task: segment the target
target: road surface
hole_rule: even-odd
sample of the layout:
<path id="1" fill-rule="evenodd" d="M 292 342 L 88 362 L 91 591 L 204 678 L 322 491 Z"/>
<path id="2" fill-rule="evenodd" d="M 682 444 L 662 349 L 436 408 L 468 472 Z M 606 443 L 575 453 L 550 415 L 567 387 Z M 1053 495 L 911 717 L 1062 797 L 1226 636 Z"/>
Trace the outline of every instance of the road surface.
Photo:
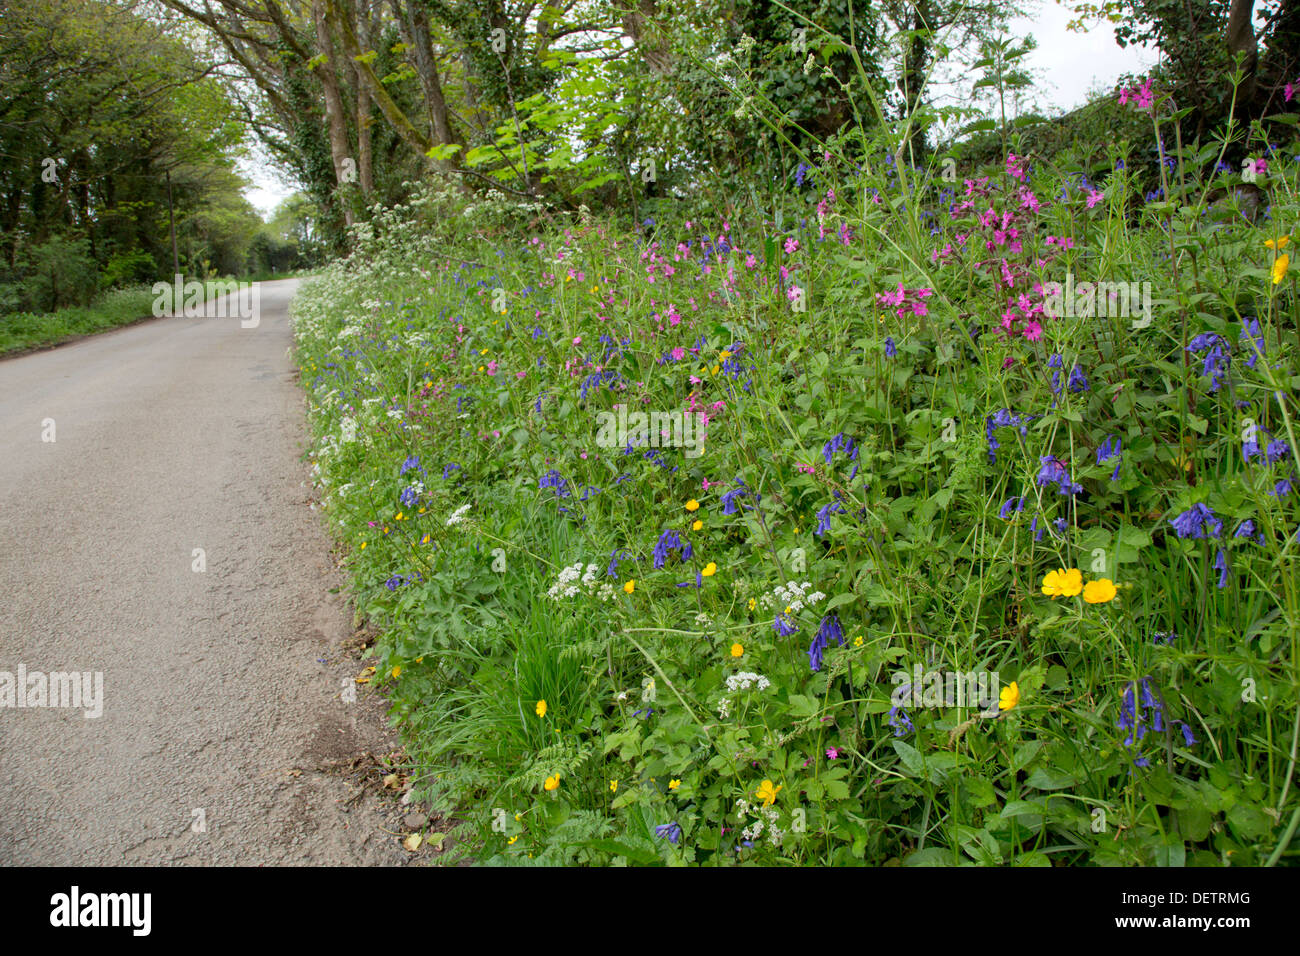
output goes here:
<path id="1" fill-rule="evenodd" d="M 378 721 L 378 700 L 343 700 L 342 685 L 362 667 L 338 649 L 351 634 L 349 609 L 331 590 L 340 583 L 319 513 L 309 509 L 302 395 L 294 379 L 286 310 L 298 280 L 262 283 L 257 327 L 236 318 L 162 318 L 0 364 L 0 864 L 379 864 L 405 861 L 382 800 L 324 765 L 395 746 Z M 101 715 L 67 706 L 73 685 L 41 677 L 52 672 L 90 675 L 81 686 L 93 702 L 96 675 L 102 675 Z M 14 684 L 25 671 L 27 696 Z"/>

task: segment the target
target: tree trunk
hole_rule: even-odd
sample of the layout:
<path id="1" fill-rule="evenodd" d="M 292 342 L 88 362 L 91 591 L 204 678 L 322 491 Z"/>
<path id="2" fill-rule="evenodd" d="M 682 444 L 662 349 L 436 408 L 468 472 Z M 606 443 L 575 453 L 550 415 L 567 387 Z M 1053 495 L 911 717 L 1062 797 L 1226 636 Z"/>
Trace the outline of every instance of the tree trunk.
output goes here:
<path id="1" fill-rule="evenodd" d="M 1238 93 L 1239 102 L 1248 111 L 1255 100 L 1257 88 L 1256 73 L 1258 62 L 1258 49 L 1252 21 L 1254 0 L 1232 0 L 1229 13 L 1226 35 L 1227 46 L 1230 57 L 1234 60 L 1241 55 L 1244 77 Z"/>
<path id="2" fill-rule="evenodd" d="M 320 53 L 326 60 L 315 69 L 323 87 L 331 152 L 337 184 L 341 185 L 346 182 L 346 160 L 350 159 L 343 104 L 338 83 L 333 44 L 329 29 L 328 14 L 324 4 L 329 0 L 312 0 L 312 14 Z M 354 221 L 349 203 L 342 204 L 346 224 L 350 226 Z"/>

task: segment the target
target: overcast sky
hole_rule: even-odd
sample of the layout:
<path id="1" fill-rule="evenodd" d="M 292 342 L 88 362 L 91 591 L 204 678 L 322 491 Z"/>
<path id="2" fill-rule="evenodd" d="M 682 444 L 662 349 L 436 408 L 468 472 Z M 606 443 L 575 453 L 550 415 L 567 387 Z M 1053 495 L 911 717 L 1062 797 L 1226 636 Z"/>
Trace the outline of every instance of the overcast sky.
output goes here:
<path id="1" fill-rule="evenodd" d="M 1041 106 L 1069 111 L 1083 104 L 1093 89 L 1109 89 L 1120 75 L 1127 73 L 1140 74 L 1156 62 L 1156 52 L 1137 47 L 1121 48 L 1115 43 L 1112 29 L 1106 24 L 1091 27 L 1086 34 L 1072 33 L 1065 28 L 1072 14 L 1052 0 L 1031 0 L 1032 16 L 1013 21 L 1011 34 L 1018 37 L 1031 34 L 1038 40 L 1038 49 L 1024 60 L 1039 79 L 1036 89 Z M 268 218 L 276 205 L 294 191 L 288 184 L 281 182 L 266 162 L 243 163 L 241 171 L 255 185 L 244 193 L 264 218 Z"/>

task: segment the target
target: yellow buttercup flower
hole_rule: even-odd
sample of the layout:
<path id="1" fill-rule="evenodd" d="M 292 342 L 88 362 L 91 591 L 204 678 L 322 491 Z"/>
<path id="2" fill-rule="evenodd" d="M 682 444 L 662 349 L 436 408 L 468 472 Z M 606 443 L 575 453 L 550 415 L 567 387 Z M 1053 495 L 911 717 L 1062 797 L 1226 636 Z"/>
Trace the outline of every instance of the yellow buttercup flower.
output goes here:
<path id="1" fill-rule="evenodd" d="M 717 565 L 713 562 L 709 562 L 701 571 L 701 575 L 705 577 L 712 576 L 717 572 Z"/>
<path id="2" fill-rule="evenodd" d="M 1289 255 L 1284 253 L 1277 258 L 1272 267 L 1272 280 L 1273 284 L 1277 284 L 1281 283 L 1287 271 L 1289 264 Z"/>
<path id="3" fill-rule="evenodd" d="M 618 780 L 610 780 L 609 785 L 609 789 L 611 793 L 616 792 L 618 788 Z"/>
<path id="4" fill-rule="evenodd" d="M 698 501 L 694 499 L 692 499 L 687 502 L 685 506 L 686 510 L 692 512 L 696 511 L 700 507 Z"/>
<path id="5" fill-rule="evenodd" d="M 771 806 L 775 801 L 777 795 L 782 788 L 783 790 L 783 785 L 774 785 L 771 780 L 764 779 L 756 792 L 756 796 L 761 800 L 764 807 Z"/>
<path id="6" fill-rule="evenodd" d="M 1274 249 L 1283 249 L 1289 244 L 1290 238 L 1289 236 L 1284 236 L 1277 239 L 1267 239 L 1264 243 L 1267 248 Z"/>
<path id="7" fill-rule="evenodd" d="M 723 359 L 731 358 L 732 352 L 728 350 L 724 350 L 720 352 L 719 357 Z"/>
<path id="8" fill-rule="evenodd" d="M 703 526 L 702 520 L 696 520 L 692 526 L 692 531 L 699 531 Z"/>
<path id="9" fill-rule="evenodd" d="M 671 779 L 668 785 L 668 790 L 675 790 L 679 788 L 681 783 L 680 779 Z"/>
<path id="10" fill-rule="evenodd" d="M 548 708 L 547 702 L 543 699 L 537 701 L 535 708 L 536 715 L 540 718 L 544 718 L 547 712 Z"/>
<path id="11" fill-rule="evenodd" d="M 623 589 L 625 593 L 630 594 L 634 593 L 635 587 L 635 580 L 631 579 L 623 585 Z"/>
<path id="12" fill-rule="evenodd" d="M 400 665 L 393 667 L 391 671 L 391 677 L 395 678 L 399 677 L 402 671 L 402 669 Z"/>
<path id="13" fill-rule="evenodd" d="M 544 784 L 544 789 L 547 791 L 553 791 L 559 788 L 560 780 L 560 776 L 557 772 L 557 774 L 547 777 Z"/>
<path id="14" fill-rule="evenodd" d="M 514 836 L 510 837 L 508 841 L 508 845 L 513 845 L 519 838 L 518 834 Z"/>
<path id="15" fill-rule="evenodd" d="M 1043 594 L 1051 597 L 1062 596 L 1072 597 L 1078 595 L 1083 589 L 1082 575 L 1078 569 L 1059 569 L 1045 575 L 1041 588 Z"/>
<path id="16" fill-rule="evenodd" d="M 1010 685 L 1001 689 L 999 697 L 999 710 L 1004 711 L 1009 710 L 1017 706 L 1020 700 L 1020 694 L 1017 682 L 1013 681 Z"/>
<path id="17" fill-rule="evenodd" d="M 1113 599 L 1117 593 L 1116 585 L 1109 579 L 1104 578 L 1088 582 L 1083 589 L 1083 597 L 1086 602 L 1091 604 L 1106 603 Z"/>
<path id="18" fill-rule="evenodd" d="M 731 656 L 737 658 L 743 656 L 744 650 L 743 645 L 738 642 L 731 644 L 730 650 Z"/>
<path id="19" fill-rule="evenodd" d="M 748 601 L 748 608 L 751 612 L 756 609 L 757 600 L 751 597 Z"/>
<path id="20" fill-rule="evenodd" d="M 860 635 L 854 639 L 854 646 L 859 647 L 863 646 L 864 641 L 863 637 Z"/>

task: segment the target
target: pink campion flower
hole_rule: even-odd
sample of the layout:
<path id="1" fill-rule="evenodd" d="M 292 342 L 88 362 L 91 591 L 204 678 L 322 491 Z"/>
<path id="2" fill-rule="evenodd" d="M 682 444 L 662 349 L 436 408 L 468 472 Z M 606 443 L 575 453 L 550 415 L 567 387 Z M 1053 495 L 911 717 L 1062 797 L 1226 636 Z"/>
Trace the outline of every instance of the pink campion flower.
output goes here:
<path id="1" fill-rule="evenodd" d="M 497 361 L 491 359 L 486 366 L 487 375 L 494 377 L 498 369 Z"/>
<path id="2" fill-rule="evenodd" d="M 1150 78 L 1147 78 L 1137 92 L 1136 105 L 1138 109 L 1150 109 L 1155 101 Z"/>
<path id="3" fill-rule="evenodd" d="M 526 377 L 527 371 L 521 371 L 516 373 L 516 379 L 522 379 Z"/>
<path id="4" fill-rule="evenodd" d="M 1014 357 L 1008 356 L 1003 362 L 1001 368 L 1005 370 L 1011 367 L 1015 364 L 1016 360 Z"/>
<path id="5" fill-rule="evenodd" d="M 1091 209 L 1103 201 L 1105 197 L 1103 192 L 1093 189 L 1088 194 L 1086 204 L 1086 208 Z"/>
<path id="6" fill-rule="evenodd" d="M 1127 87 L 1122 89 L 1119 94 L 1118 101 L 1119 105 L 1127 105 L 1130 97 L 1130 91 Z"/>
<path id="7" fill-rule="evenodd" d="M 847 223 L 841 223 L 839 229 L 839 237 L 842 244 L 846 246 L 851 244 L 852 233 L 850 228 Z"/>
<path id="8" fill-rule="evenodd" d="M 1025 172 L 1023 168 L 1023 157 L 1018 157 L 1013 153 L 1009 153 L 1005 164 L 1007 173 L 1019 181 L 1024 182 L 1026 178 Z"/>
<path id="9" fill-rule="evenodd" d="M 1294 82 L 1289 82 L 1284 85 L 1284 102 L 1289 102 L 1292 98 L 1296 88 Z M 1300 82 L 1300 78 L 1297 78 L 1297 82 Z"/>
<path id="10" fill-rule="evenodd" d="M 1042 328 L 1040 323 L 1032 319 L 1027 322 L 1021 332 L 1027 340 L 1034 342 L 1039 341 L 1042 336 Z"/>
<path id="11" fill-rule="evenodd" d="M 829 747 L 826 751 L 827 758 L 832 760 L 837 759 L 840 755 L 840 750 L 835 747 Z"/>
<path id="12" fill-rule="evenodd" d="M 802 289 L 792 284 L 787 291 L 787 298 L 792 301 L 794 301 L 802 295 Z"/>
<path id="13" fill-rule="evenodd" d="M 746 268 L 753 269 L 757 266 L 757 258 L 751 253 L 747 255 L 744 265 Z"/>
<path id="14" fill-rule="evenodd" d="M 685 228 L 690 229 L 692 228 L 692 223 L 689 219 L 685 223 Z"/>
<path id="15" fill-rule="evenodd" d="M 798 250 L 799 246 L 797 239 L 792 238 L 787 238 L 784 244 L 784 250 L 787 254 L 791 254 Z"/>
<path id="16" fill-rule="evenodd" d="M 582 340 L 581 336 L 577 336 L 571 341 L 574 346 L 580 345 Z"/>
<path id="17" fill-rule="evenodd" d="M 1021 207 L 1036 212 L 1040 210 L 1041 205 L 1032 190 L 1026 188 L 1021 190 Z"/>
<path id="18" fill-rule="evenodd" d="M 815 474 L 816 470 L 815 465 L 798 463 L 796 465 L 796 470 L 802 472 L 809 474 Z"/>
<path id="19" fill-rule="evenodd" d="M 1254 161 L 1254 172 L 1257 174 L 1266 174 L 1268 170 L 1268 165 L 1266 159 L 1261 158 Z"/>

